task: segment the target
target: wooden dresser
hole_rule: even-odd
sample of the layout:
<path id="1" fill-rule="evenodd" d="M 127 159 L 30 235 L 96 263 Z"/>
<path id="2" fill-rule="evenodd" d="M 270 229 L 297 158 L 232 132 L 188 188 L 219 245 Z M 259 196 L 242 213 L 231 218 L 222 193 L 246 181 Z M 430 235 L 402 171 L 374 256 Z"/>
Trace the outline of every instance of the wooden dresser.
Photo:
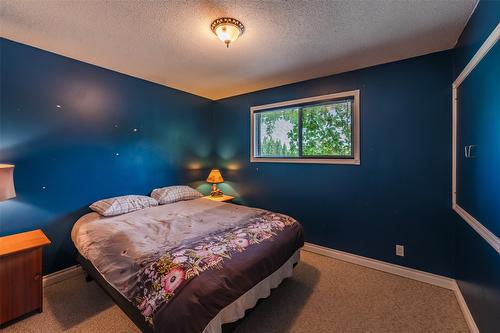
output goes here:
<path id="1" fill-rule="evenodd" d="M 43 297 L 42 282 L 42 247 L 52 243 L 40 229 L 32 231 L 26 232 L 3 237 L 0 237 L 0 325 L 28 313 L 36 310 L 42 312 Z"/>

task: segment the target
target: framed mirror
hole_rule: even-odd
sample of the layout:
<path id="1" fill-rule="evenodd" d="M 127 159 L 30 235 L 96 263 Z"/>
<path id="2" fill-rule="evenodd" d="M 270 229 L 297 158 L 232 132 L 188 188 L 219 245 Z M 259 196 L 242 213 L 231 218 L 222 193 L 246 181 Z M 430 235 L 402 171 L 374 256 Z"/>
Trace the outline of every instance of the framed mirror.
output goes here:
<path id="1" fill-rule="evenodd" d="M 500 232 L 500 46 L 498 42 L 500 35 L 500 25 L 499 23 L 452 85 L 453 129 L 452 208 L 493 247 L 500 253 L 500 244 L 498 236 Z"/>

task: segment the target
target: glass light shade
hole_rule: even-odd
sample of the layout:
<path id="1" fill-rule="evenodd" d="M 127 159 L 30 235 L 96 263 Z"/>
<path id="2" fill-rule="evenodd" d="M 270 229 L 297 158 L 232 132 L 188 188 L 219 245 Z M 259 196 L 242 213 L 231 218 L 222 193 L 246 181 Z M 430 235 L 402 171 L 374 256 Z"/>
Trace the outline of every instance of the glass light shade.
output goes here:
<path id="1" fill-rule="evenodd" d="M 224 182 L 224 181 L 220 172 L 218 169 L 212 169 L 207 179 L 207 182 L 210 183 L 215 184 Z"/>
<path id="2" fill-rule="evenodd" d="M 221 24 L 215 28 L 215 33 L 218 37 L 219 39 L 225 43 L 228 48 L 229 44 L 235 41 L 239 36 L 241 32 L 241 30 L 235 25 L 228 23 L 223 23 L 225 24 Z"/>
<path id="3" fill-rule="evenodd" d="M 16 196 L 14 185 L 13 177 L 14 165 L 8 164 L 0 164 L 0 201 L 8 200 Z"/>

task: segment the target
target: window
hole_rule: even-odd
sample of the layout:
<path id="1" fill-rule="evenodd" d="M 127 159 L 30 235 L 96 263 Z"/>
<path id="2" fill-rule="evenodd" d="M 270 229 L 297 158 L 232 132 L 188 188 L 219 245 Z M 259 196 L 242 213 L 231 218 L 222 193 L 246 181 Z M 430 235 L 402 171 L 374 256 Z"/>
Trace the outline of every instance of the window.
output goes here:
<path id="1" fill-rule="evenodd" d="M 359 151 L 359 90 L 289 101 L 253 107 L 251 109 L 251 162 L 321 163 L 342 164 L 360 164 Z"/>

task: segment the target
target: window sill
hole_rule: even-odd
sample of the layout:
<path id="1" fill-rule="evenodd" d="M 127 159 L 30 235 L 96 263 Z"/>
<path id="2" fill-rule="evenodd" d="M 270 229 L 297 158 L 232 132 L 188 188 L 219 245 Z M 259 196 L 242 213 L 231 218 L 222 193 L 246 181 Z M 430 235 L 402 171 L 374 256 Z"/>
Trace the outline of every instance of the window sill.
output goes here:
<path id="1" fill-rule="evenodd" d="M 311 164 L 333 164 L 354 165 L 360 165 L 360 159 L 292 159 L 270 158 L 251 158 L 250 161 L 252 163 L 288 163 Z"/>

